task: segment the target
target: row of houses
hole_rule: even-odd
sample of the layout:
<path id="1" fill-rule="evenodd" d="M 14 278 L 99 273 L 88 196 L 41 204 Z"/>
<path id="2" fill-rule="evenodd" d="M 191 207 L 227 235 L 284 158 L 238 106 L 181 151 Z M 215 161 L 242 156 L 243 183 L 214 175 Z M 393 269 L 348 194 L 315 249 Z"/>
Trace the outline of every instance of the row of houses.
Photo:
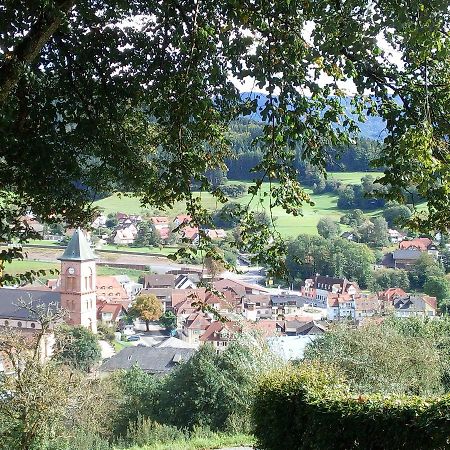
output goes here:
<path id="1" fill-rule="evenodd" d="M 189 215 L 183 214 L 175 217 L 172 222 L 167 216 L 152 216 L 148 220 L 163 243 L 168 241 L 172 232 L 176 230 L 180 239 L 186 239 L 195 245 L 199 243 L 200 232 L 198 227 L 191 225 L 192 218 Z M 139 225 L 143 220 L 141 216 L 131 215 L 127 215 L 123 213 L 116 213 L 118 224 L 111 237 L 111 242 L 117 245 L 129 245 L 135 242 L 139 229 Z M 203 230 L 206 236 L 214 240 L 218 240 L 226 238 L 226 232 L 222 229 L 210 229 L 208 228 Z"/>

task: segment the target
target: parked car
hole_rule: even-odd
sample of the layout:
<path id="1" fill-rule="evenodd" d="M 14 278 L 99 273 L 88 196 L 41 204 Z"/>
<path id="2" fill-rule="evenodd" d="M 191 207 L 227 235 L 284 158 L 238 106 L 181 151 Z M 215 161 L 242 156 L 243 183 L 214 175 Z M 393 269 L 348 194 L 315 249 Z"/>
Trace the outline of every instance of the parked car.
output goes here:
<path id="1" fill-rule="evenodd" d="M 134 341 L 138 341 L 140 340 L 140 336 L 138 335 L 132 335 L 127 338 L 127 341 L 131 342 Z"/>

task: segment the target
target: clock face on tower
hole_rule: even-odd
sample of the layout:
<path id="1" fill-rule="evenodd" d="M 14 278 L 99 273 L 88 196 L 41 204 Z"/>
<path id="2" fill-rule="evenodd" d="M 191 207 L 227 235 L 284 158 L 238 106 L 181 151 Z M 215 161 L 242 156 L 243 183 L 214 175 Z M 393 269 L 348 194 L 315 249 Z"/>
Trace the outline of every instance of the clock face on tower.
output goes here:
<path id="1" fill-rule="evenodd" d="M 75 269 L 73 267 L 69 267 L 68 269 L 68 273 L 71 275 L 73 275 L 75 273 Z"/>

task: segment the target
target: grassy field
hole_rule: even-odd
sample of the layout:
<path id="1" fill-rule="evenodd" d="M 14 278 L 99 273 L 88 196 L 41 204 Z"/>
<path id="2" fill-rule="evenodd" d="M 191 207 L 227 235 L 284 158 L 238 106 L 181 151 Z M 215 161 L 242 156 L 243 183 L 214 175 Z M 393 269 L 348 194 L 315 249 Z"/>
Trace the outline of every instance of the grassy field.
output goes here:
<path id="1" fill-rule="evenodd" d="M 346 212 L 337 208 L 337 196 L 329 194 L 312 195 L 312 191 L 308 189 L 306 190 L 311 196 L 316 205 L 312 206 L 306 205 L 303 209 L 303 216 L 294 217 L 286 213 L 279 207 L 274 208 L 273 214 L 276 219 L 276 224 L 279 231 L 284 237 L 295 236 L 301 233 L 312 234 L 317 234 L 316 226 L 321 217 L 327 216 L 337 220 Z M 142 208 L 138 199 L 133 197 L 113 195 L 109 197 L 98 201 L 97 200 L 96 205 L 103 209 L 106 214 L 120 211 L 129 214 L 144 213 L 147 211 Z M 361 178 L 368 173 L 362 172 L 338 172 L 328 174 L 331 177 L 349 184 L 354 184 L 359 183 Z M 219 209 L 223 206 L 209 193 L 200 194 L 203 205 L 208 209 L 212 211 Z M 253 199 L 254 210 L 258 210 L 269 207 L 269 197 L 264 197 L 263 193 L 268 192 L 269 186 L 265 183 L 261 197 Z M 185 205 L 179 202 L 174 205 L 172 209 L 162 213 L 173 217 L 178 214 L 185 212 Z M 248 194 L 238 199 L 229 200 L 244 204 L 248 204 L 251 200 L 251 196 Z M 380 210 L 371 212 L 371 215 L 376 215 Z M 377 177 L 377 172 L 372 174 Z M 251 183 L 244 183 L 250 186 Z"/>
<path id="2" fill-rule="evenodd" d="M 154 254 L 158 255 L 167 256 L 173 254 L 178 250 L 174 247 L 138 247 L 122 246 L 111 244 L 106 244 L 101 246 L 100 250 L 115 250 L 123 252 L 134 252 L 146 254 Z"/>
<path id="3" fill-rule="evenodd" d="M 12 275 L 32 270 L 59 270 L 61 264 L 57 262 L 51 262 L 31 260 L 24 259 L 26 260 L 15 260 L 11 263 L 7 263 L 5 266 L 5 273 Z M 108 266 L 103 266 L 97 265 L 97 275 L 103 276 L 108 275 L 128 275 L 132 280 L 137 281 L 139 277 L 143 272 L 139 270 L 127 269 Z M 57 277 L 59 275 L 48 272 L 45 276 L 38 278 L 44 282 L 48 279 Z"/>

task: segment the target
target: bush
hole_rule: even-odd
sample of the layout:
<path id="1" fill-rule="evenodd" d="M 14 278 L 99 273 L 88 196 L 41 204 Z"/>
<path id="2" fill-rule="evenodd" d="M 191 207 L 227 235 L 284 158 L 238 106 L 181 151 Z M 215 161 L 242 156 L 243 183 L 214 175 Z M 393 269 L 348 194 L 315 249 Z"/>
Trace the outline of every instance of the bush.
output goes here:
<path id="1" fill-rule="evenodd" d="M 225 194 L 225 196 L 233 198 L 239 198 L 244 196 L 247 192 L 247 186 L 244 184 L 233 184 L 232 183 L 228 184 L 219 186 L 220 190 Z"/>
<path id="2" fill-rule="evenodd" d="M 366 396 L 354 395 L 348 390 L 346 380 L 332 368 L 316 365 L 309 366 L 304 365 L 297 367 L 291 367 L 269 373 L 260 382 L 253 410 L 256 437 L 260 448 L 268 450 L 287 450 L 374 449 L 392 450 L 401 448 L 428 449 L 441 449 L 448 448 L 448 438 L 450 434 L 450 395 L 439 397 L 419 397 L 415 396 L 371 394 Z"/>

